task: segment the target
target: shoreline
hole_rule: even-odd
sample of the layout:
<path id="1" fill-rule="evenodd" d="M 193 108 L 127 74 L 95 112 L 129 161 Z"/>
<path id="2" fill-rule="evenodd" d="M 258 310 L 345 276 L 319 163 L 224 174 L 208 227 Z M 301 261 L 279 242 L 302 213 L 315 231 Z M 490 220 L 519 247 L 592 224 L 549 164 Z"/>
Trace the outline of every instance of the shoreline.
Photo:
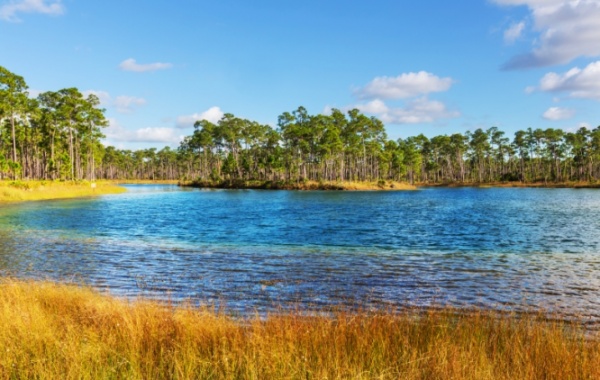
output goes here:
<path id="1" fill-rule="evenodd" d="M 319 190 L 330 191 L 408 191 L 417 190 L 417 186 L 402 182 L 390 181 L 368 182 L 360 182 L 346 181 L 342 182 L 326 181 L 319 182 L 315 181 L 302 181 L 298 182 L 290 181 L 246 181 L 242 180 L 214 182 L 216 181 L 197 181 L 180 182 L 179 186 L 186 187 L 224 189 L 246 189 L 269 190 L 288 190 L 311 191 Z"/>
<path id="2" fill-rule="evenodd" d="M 592 182 L 561 182 L 557 183 L 549 182 L 488 182 L 490 183 L 468 182 L 436 183 L 420 182 L 412 184 L 404 182 L 389 181 L 369 182 L 355 182 L 351 181 L 337 182 L 330 181 L 324 182 L 311 181 L 297 182 L 271 181 L 245 181 L 241 180 L 233 181 L 222 181 L 218 182 L 212 181 L 196 180 L 198 181 L 179 181 L 178 185 L 184 187 L 188 187 L 214 189 L 250 189 L 273 190 L 291 190 L 310 191 L 314 190 L 335 191 L 406 191 L 417 190 L 421 188 L 498 188 L 560 188 L 583 189 L 593 189 L 600 188 L 600 183 Z"/>
<path id="3" fill-rule="evenodd" d="M 416 183 L 416 186 L 420 188 L 438 187 L 455 188 L 469 187 L 476 188 L 552 188 L 560 188 L 583 189 L 600 188 L 600 183 L 592 182 L 512 182 L 463 182 L 441 183 Z"/>

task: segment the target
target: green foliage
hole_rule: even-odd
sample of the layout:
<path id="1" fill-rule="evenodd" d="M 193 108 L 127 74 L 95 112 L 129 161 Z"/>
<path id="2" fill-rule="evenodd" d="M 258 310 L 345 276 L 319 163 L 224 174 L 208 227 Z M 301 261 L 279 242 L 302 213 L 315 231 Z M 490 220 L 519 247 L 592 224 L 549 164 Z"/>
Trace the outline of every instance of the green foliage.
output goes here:
<path id="1" fill-rule="evenodd" d="M 280 115 L 276 127 L 265 125 L 227 113 L 216 123 L 204 120 L 196 121 L 192 135 L 185 137 L 176 150 L 166 147 L 160 150 L 153 148 L 134 151 L 101 145 L 102 128 L 109 125 L 95 95 L 84 97 L 77 88 L 69 88 L 42 93 L 35 99 L 27 99 L 27 86 L 23 78 L 0 66 L 0 178 L 12 178 L 77 180 L 112 179 L 171 180 L 190 178 L 219 182 L 225 179 L 231 181 L 293 182 L 316 181 L 403 181 L 413 183 L 487 183 L 503 181 L 558 183 L 583 181 L 592 182 L 600 180 L 600 127 L 591 130 L 584 127 L 575 132 L 568 132 L 558 129 L 529 129 L 516 132 L 512 141 L 497 127 L 429 138 L 422 134 L 393 141 L 388 140 L 383 123 L 354 109 L 344 112 L 334 108 L 329 115 L 312 115 L 302 106 Z"/>

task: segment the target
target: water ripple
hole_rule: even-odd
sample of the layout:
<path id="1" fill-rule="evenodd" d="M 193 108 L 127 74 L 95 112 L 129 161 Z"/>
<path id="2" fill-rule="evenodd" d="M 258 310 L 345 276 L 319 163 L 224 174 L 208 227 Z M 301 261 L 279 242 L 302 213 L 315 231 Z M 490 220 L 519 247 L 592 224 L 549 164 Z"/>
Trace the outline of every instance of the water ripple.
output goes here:
<path id="1" fill-rule="evenodd" d="M 142 295 L 174 301 L 188 299 L 212 303 L 226 302 L 228 309 L 242 312 L 268 308 L 276 304 L 334 305 L 353 301 L 365 306 L 398 305 L 428 306 L 445 304 L 521 310 L 540 309 L 598 319 L 600 272 L 600 192 L 594 190 L 544 189 L 428 189 L 411 193 L 245 191 L 207 190 L 183 190 L 170 186 L 129 186 L 129 194 L 92 199 L 33 203 L 0 207 L 0 271 L 26 277 L 46 277 L 86 282 L 130 298 Z"/>

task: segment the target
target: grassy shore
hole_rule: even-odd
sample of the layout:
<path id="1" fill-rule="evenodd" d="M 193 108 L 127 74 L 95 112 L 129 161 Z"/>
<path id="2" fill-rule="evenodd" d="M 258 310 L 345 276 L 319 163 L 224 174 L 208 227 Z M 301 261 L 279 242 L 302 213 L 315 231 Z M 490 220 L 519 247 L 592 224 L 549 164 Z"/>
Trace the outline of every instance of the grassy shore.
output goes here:
<path id="1" fill-rule="evenodd" d="M 180 180 L 142 180 L 123 179 L 119 180 L 110 180 L 111 183 L 116 184 L 152 184 L 161 185 L 159 184 L 166 185 L 175 185 L 179 184 Z"/>
<path id="2" fill-rule="evenodd" d="M 398 190 L 415 190 L 422 187 L 467 187 L 490 188 L 600 188 L 600 183 L 594 182 L 520 182 L 516 181 L 512 182 L 461 182 L 439 183 L 420 182 L 413 185 L 405 182 L 387 181 L 374 181 L 370 182 L 352 181 L 261 181 L 245 181 L 243 180 L 223 181 L 197 180 L 195 181 L 183 181 L 178 183 L 182 186 L 205 188 L 244 189 L 294 190 L 328 190 L 365 191 Z"/>
<path id="3" fill-rule="evenodd" d="M 236 319 L 208 308 L 174 307 L 149 301 L 128 302 L 100 294 L 88 288 L 45 282 L 31 282 L 3 279 L 0 284 L 0 379 L 121 379 L 459 379 L 600 379 L 600 337 L 586 335 L 574 325 L 563 322 L 549 321 L 537 316 L 504 315 L 491 312 L 457 313 L 453 310 L 390 312 L 335 311 L 325 316 L 298 311 L 272 315 L 266 318 Z"/>
<path id="4" fill-rule="evenodd" d="M 92 183 L 85 181 L 79 181 L 75 182 L 67 181 L 5 181 L 0 181 L 0 203 L 26 201 L 30 201 L 69 198 L 85 197 L 106 194 L 124 193 L 125 189 L 107 181 L 100 181 Z"/>
<path id="5" fill-rule="evenodd" d="M 417 187 L 468 187 L 491 188 L 600 188 L 600 183 L 596 182 L 523 182 L 513 181 L 511 182 L 461 182 L 439 183 L 418 183 Z"/>
<path id="6" fill-rule="evenodd" d="M 181 182 L 180 185 L 184 186 L 204 188 L 246 189 L 290 190 L 334 190 L 357 191 L 405 190 L 416 190 L 417 187 L 407 183 L 402 182 L 388 181 L 370 182 L 338 181 L 274 181 L 245 181 L 241 180 L 229 181 L 220 181 L 198 180 L 197 181 Z"/>

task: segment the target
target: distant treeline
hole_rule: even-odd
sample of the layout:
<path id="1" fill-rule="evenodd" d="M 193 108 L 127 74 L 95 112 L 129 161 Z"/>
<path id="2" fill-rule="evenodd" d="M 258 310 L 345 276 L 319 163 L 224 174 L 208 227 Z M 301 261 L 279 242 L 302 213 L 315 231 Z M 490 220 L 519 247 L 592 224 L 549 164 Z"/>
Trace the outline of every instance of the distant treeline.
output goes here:
<path id="1" fill-rule="evenodd" d="M 34 99 L 29 98 L 24 79 L 0 66 L 0 177 L 32 179 L 127 179 L 236 181 L 243 180 L 276 181 L 371 181 L 388 180 L 424 183 L 480 183 L 506 181 L 539 182 L 596 181 L 600 178 L 600 127 L 591 130 L 584 127 L 570 133 L 559 129 L 530 129 L 516 132 L 512 140 L 496 127 L 430 138 L 420 135 L 395 141 L 388 139 L 382 122 L 355 109 L 344 113 L 334 108 L 330 115 L 311 115 L 302 107 L 279 116 L 276 128 L 227 114 L 215 124 L 203 119 L 195 123 L 193 134 L 185 138 L 177 149 L 122 150 L 101 144 L 102 130 L 108 123 L 95 95 L 84 97 L 75 87 L 42 93 Z"/>

